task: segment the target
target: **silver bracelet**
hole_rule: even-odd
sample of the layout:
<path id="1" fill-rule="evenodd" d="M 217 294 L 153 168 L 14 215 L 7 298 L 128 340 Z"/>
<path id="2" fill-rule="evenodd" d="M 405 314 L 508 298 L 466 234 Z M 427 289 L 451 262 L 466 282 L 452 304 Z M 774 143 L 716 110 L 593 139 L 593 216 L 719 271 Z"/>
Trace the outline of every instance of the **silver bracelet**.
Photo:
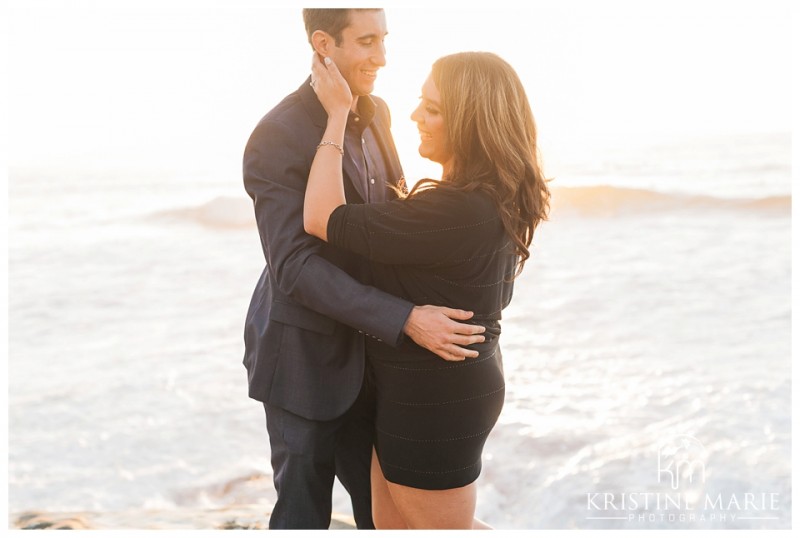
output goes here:
<path id="1" fill-rule="evenodd" d="M 315 149 L 318 150 L 324 146 L 332 146 L 336 148 L 342 156 L 343 154 L 344 156 L 344 151 L 343 147 L 339 144 L 332 141 L 330 141 L 322 140 Z"/>

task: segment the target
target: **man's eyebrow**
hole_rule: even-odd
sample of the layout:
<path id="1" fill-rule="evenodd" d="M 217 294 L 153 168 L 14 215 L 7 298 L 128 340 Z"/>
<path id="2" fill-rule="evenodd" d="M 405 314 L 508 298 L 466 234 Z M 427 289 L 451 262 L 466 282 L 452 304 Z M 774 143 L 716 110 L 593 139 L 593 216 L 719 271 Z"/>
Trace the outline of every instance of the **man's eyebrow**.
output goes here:
<path id="1" fill-rule="evenodd" d="M 357 37 L 356 40 L 363 40 L 376 39 L 380 37 L 378 34 L 372 33 L 368 34 Z M 388 32 L 387 32 L 383 34 L 384 39 L 388 34 Z"/>

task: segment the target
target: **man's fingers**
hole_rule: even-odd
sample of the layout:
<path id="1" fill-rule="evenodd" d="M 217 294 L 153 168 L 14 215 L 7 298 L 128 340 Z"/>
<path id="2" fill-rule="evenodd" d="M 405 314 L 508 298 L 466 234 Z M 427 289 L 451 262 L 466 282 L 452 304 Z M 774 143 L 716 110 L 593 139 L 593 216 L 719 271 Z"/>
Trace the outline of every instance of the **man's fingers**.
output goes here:
<path id="1" fill-rule="evenodd" d="M 456 334 L 451 338 L 451 343 L 461 346 L 472 345 L 470 344 L 481 343 L 485 341 L 485 337 L 481 334 L 471 335 L 462 335 Z"/>
<path id="2" fill-rule="evenodd" d="M 458 358 L 454 360 L 464 360 L 464 358 L 475 358 L 479 356 L 478 351 L 466 349 L 458 346 L 452 343 L 448 348 L 448 350 L 452 356 L 456 357 Z"/>
<path id="3" fill-rule="evenodd" d="M 467 349 L 454 344 L 449 344 L 438 349 L 435 353 L 442 359 L 453 362 L 463 361 L 468 358 L 476 358 L 480 355 L 478 351 Z"/>
<path id="4" fill-rule="evenodd" d="M 454 334 L 467 335 L 481 334 L 485 332 L 486 328 L 484 326 L 478 325 L 469 324 L 452 321 L 451 327 Z"/>
<path id="5" fill-rule="evenodd" d="M 458 362 L 466 360 L 464 356 L 456 353 L 452 353 L 448 351 L 443 351 L 438 355 L 445 360 L 451 362 Z"/>
<path id="6" fill-rule="evenodd" d="M 444 308 L 444 306 L 441 310 L 444 315 L 451 319 L 464 320 L 470 319 L 474 314 L 471 312 L 458 309 Z"/>

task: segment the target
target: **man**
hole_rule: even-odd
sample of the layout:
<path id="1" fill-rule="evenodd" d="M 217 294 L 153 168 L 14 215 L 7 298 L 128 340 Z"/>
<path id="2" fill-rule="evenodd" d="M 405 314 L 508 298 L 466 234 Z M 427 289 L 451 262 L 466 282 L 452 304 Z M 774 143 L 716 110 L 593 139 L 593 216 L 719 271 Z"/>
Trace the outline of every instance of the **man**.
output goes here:
<path id="1" fill-rule="evenodd" d="M 472 313 L 431 306 L 418 307 L 364 284 L 369 281 L 369 265 L 363 258 L 335 249 L 303 232 L 303 199 L 310 166 L 328 119 L 308 79 L 263 118 L 251 136 L 244 153 L 244 184 L 253 202 L 266 265 L 253 294 L 245 325 L 245 358 L 251 398 L 264 402 L 278 499 L 270 520 L 270 528 L 327 528 L 330 524 L 332 483 L 336 475 L 351 495 L 355 519 L 359 528 L 372 528 L 369 475 L 372 440 L 372 410 L 365 382 L 364 334 L 397 345 L 406 334 L 420 345 L 448 359 L 474 356 L 474 352 L 460 347 L 483 340 L 483 328 L 454 321 L 468 319 Z M 305 9 L 303 13 L 309 40 L 316 53 L 334 59 L 356 98 L 348 121 L 343 168 L 347 200 L 352 203 L 380 202 L 395 196 L 393 188 L 404 188 L 402 171 L 390 133 L 388 109 L 381 99 L 370 96 L 378 70 L 385 65 L 384 39 L 387 33 L 384 12 L 379 9 Z"/>

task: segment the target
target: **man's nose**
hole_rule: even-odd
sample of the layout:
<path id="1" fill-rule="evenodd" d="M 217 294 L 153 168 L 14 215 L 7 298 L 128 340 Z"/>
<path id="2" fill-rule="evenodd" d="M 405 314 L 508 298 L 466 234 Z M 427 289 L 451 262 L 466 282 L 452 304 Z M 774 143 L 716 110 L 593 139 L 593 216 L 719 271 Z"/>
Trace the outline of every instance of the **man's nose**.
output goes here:
<path id="1" fill-rule="evenodd" d="M 373 55 L 372 60 L 375 64 L 382 67 L 386 65 L 386 51 L 385 46 L 382 41 L 379 45 L 377 52 Z"/>

